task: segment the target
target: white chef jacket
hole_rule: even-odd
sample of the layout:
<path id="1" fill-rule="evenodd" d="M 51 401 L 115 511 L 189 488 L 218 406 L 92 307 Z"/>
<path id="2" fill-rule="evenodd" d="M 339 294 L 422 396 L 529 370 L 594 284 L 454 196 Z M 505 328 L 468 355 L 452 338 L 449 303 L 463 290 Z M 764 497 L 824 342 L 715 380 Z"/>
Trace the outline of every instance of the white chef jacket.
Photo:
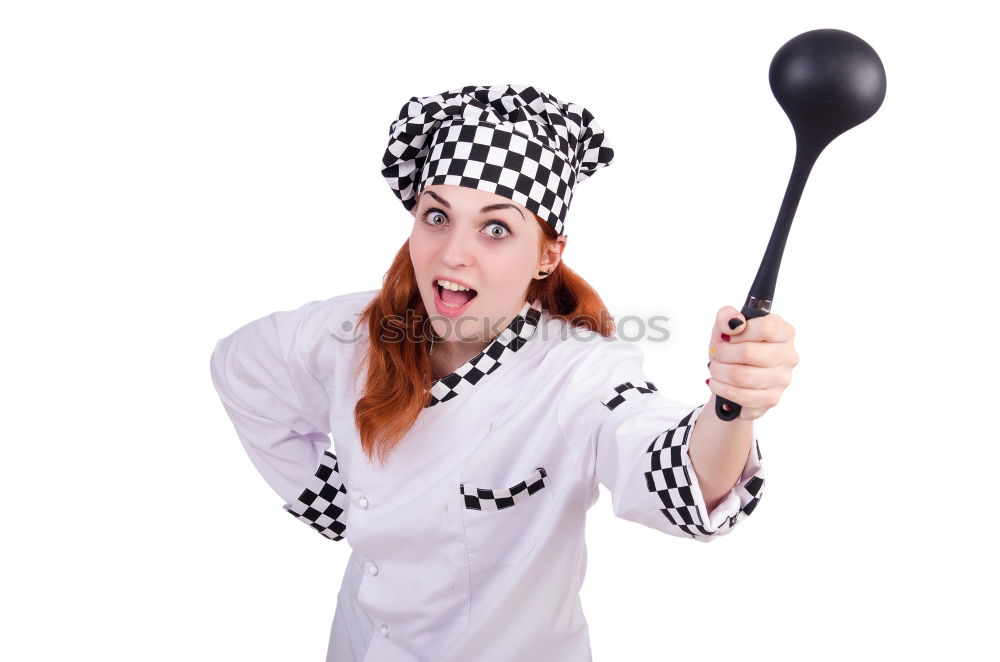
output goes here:
<path id="1" fill-rule="evenodd" d="M 585 513 L 598 500 L 600 483 L 610 491 L 614 514 L 668 534 L 707 542 L 727 533 L 752 512 L 762 494 L 761 456 L 756 436 L 740 478 L 723 501 L 709 514 L 688 454 L 689 434 L 702 409 L 667 399 L 642 372 L 642 352 L 633 344 L 569 325 L 543 311 L 537 301 L 524 303 L 518 316 L 481 353 L 430 386 L 431 399 L 384 467 L 364 456 L 352 413 L 364 375 L 354 376 L 367 345 L 367 328 L 357 329 L 358 315 L 379 290 L 368 290 L 314 301 L 249 322 L 218 342 L 211 356 L 211 378 L 254 466 L 285 501 L 284 508 L 331 540 L 347 540 L 352 550 L 339 591 L 327 657 L 328 662 L 432 662 L 591 661 L 588 631 L 579 596 L 586 566 Z"/>

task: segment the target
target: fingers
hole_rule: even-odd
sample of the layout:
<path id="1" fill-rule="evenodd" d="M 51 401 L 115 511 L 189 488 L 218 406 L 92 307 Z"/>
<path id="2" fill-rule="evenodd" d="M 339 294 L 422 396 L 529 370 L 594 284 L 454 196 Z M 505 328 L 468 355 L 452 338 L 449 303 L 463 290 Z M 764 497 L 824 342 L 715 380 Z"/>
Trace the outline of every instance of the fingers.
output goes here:
<path id="1" fill-rule="evenodd" d="M 715 327 L 713 334 L 712 342 L 727 341 L 723 334 L 731 338 L 736 335 L 742 334 L 747 329 L 746 320 L 739 310 L 732 306 L 723 306 L 717 313 Z M 738 321 L 734 328 L 730 322 L 734 320 Z"/>
<path id="2" fill-rule="evenodd" d="M 719 309 L 709 349 L 709 371 L 711 376 L 708 382 L 711 391 L 718 396 L 740 404 L 742 408 L 740 418 L 756 418 L 777 404 L 783 391 L 791 382 L 792 369 L 800 361 L 793 345 L 796 329 L 779 315 L 773 313 L 748 320 L 736 307 L 726 306 Z"/>
<path id="3" fill-rule="evenodd" d="M 763 390 L 775 388 L 784 389 L 791 383 L 792 367 L 787 364 L 777 368 L 759 367 L 750 365 L 727 363 L 716 360 L 709 362 L 710 385 L 714 383 L 721 383 L 735 388 L 747 390 Z"/>
<path id="4" fill-rule="evenodd" d="M 781 343 L 793 340 L 795 333 L 794 327 L 778 315 L 773 313 L 764 316 L 747 320 L 745 325 L 730 334 L 730 343 L 736 343 L 752 341 Z"/>
<path id="5" fill-rule="evenodd" d="M 727 342 L 723 342 L 712 345 L 709 349 L 710 359 L 710 369 L 714 363 L 733 364 L 741 364 L 747 367 L 774 368 L 788 363 L 788 347 L 784 344 L 761 342 L 743 342 L 739 343 Z"/>
<path id="6" fill-rule="evenodd" d="M 743 409 L 762 413 L 777 405 L 780 399 L 782 389 L 778 387 L 766 389 L 749 389 L 737 387 L 727 383 L 710 380 L 710 390 L 718 396 L 739 404 Z"/>

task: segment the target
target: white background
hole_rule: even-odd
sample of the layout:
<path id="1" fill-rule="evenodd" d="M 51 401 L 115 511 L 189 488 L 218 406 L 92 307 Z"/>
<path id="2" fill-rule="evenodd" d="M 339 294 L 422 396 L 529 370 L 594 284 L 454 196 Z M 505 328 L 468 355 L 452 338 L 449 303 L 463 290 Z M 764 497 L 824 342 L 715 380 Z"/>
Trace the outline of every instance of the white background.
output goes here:
<path id="1" fill-rule="evenodd" d="M 616 151 L 615 163 L 579 186 L 568 217 L 566 263 L 592 283 L 616 315 L 669 315 L 670 341 L 646 346 L 648 376 L 669 396 L 695 404 L 707 400 L 707 341 L 719 307 L 742 306 L 770 233 L 794 158 L 794 135 L 767 82 L 770 59 L 783 42 L 806 30 L 831 27 L 855 32 L 878 51 L 888 73 L 888 95 L 876 116 L 833 141 L 813 168 L 787 244 L 772 311 L 795 325 L 801 361 L 780 403 L 757 422 L 768 483 L 759 510 L 728 536 L 703 545 L 613 517 L 606 490 L 589 515 L 589 569 L 583 592 L 595 660 L 982 659 L 995 653 L 996 591 L 997 362 L 996 263 L 997 101 L 995 23 L 974 3 L 710 3 L 686 4 L 547 2 L 453 3 L 198 2 L 5 2 L 0 13 L 0 167 L 4 458 L 0 464 L 4 527 L 2 659 L 321 661 L 349 547 L 323 538 L 288 515 L 250 463 L 211 385 L 207 361 L 216 340 L 252 319 L 315 299 L 376 287 L 413 222 L 379 175 L 388 126 L 406 99 L 471 84 L 528 83 L 591 109 Z"/>

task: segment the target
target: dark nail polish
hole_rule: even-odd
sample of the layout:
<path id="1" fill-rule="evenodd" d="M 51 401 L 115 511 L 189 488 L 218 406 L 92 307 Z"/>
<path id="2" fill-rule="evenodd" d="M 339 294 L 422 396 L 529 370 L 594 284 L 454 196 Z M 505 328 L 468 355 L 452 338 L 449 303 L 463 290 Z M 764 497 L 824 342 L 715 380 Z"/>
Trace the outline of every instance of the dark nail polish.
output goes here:
<path id="1" fill-rule="evenodd" d="M 734 330 L 743 324 L 743 321 L 739 318 L 735 317 L 728 320 L 728 324 L 731 330 Z"/>

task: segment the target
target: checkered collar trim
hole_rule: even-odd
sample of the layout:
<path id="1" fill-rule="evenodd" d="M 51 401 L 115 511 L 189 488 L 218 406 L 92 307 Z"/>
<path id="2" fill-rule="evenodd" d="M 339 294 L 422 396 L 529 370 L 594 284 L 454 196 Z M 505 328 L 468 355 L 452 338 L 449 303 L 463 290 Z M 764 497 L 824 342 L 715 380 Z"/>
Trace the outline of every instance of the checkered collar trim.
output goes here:
<path id="1" fill-rule="evenodd" d="M 541 300 L 537 299 L 532 302 L 525 302 L 519 313 L 512 321 L 485 349 L 451 373 L 433 382 L 430 389 L 424 390 L 431 395 L 427 407 L 433 406 L 441 402 L 449 401 L 478 384 L 482 378 L 494 372 L 527 342 L 535 334 L 542 312 Z"/>

